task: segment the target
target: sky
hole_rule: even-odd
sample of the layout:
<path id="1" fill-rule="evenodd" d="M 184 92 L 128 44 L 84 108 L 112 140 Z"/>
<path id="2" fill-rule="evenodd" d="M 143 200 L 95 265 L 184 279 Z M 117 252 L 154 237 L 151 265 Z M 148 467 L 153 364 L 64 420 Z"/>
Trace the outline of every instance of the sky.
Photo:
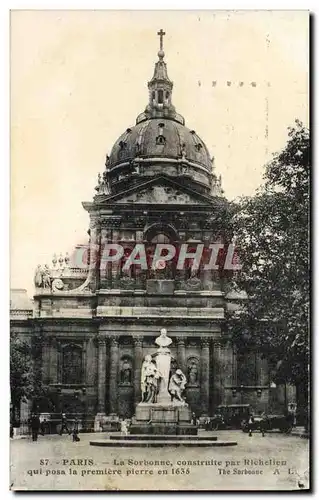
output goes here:
<path id="1" fill-rule="evenodd" d="M 71 253 L 74 246 L 87 241 L 88 215 L 80 203 L 92 200 L 98 172 L 103 172 L 105 157 L 118 137 L 130 126 L 134 125 L 137 115 L 143 111 L 148 101 L 147 81 L 152 77 L 159 46 L 157 31 L 162 28 L 166 33 L 163 41 L 169 78 L 174 82 L 173 102 L 178 112 L 184 116 L 188 127 L 195 130 L 204 141 L 215 160 L 216 173 L 221 175 L 225 195 L 230 199 L 253 194 L 261 183 L 264 164 L 286 143 L 287 129 L 297 117 L 308 126 L 309 40 L 307 11 L 92 11 L 47 11 L 11 11 L 11 268 L 11 288 L 27 288 L 30 297 L 33 293 L 33 275 L 37 264 L 50 263 L 53 253 Z"/>

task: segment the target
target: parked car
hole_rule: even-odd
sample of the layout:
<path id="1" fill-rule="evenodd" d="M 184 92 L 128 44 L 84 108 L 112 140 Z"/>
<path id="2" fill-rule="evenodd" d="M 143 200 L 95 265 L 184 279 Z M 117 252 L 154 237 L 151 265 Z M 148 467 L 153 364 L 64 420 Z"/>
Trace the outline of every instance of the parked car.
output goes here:
<path id="1" fill-rule="evenodd" d="M 263 417 L 260 415 L 253 415 L 253 423 L 249 424 L 248 425 L 249 417 L 243 422 L 242 428 L 243 432 L 249 432 L 249 426 L 253 432 L 255 430 L 260 430 L 260 426 L 262 419 L 263 421 L 264 429 L 266 432 L 271 430 L 278 429 L 282 432 L 286 433 L 290 433 L 293 427 L 293 416 L 290 414 L 287 415 L 283 414 L 275 415 L 266 415 Z"/>
<path id="2" fill-rule="evenodd" d="M 211 430 L 226 429 L 230 428 L 235 429 L 240 429 L 242 425 L 242 422 L 246 420 L 251 412 L 251 406 L 248 404 L 232 404 L 230 405 L 220 405 L 216 408 L 216 412 L 211 418 L 209 427 Z"/>

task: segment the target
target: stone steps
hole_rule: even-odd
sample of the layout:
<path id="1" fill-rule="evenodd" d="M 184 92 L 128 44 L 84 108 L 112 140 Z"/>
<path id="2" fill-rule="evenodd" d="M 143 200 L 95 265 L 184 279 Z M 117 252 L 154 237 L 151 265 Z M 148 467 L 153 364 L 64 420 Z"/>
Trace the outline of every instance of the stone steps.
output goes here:
<path id="1" fill-rule="evenodd" d="M 184 439 L 179 440 L 165 439 L 166 440 L 155 439 L 135 440 L 111 439 L 104 440 L 90 441 L 90 445 L 94 446 L 105 447 L 173 447 L 178 447 L 182 446 L 189 447 L 223 447 L 234 446 L 238 443 L 234 441 L 223 441 L 201 440 L 196 440 Z"/>
<path id="2" fill-rule="evenodd" d="M 125 441 L 141 441 L 139 440 L 150 441 L 148 440 L 156 441 L 160 440 L 161 441 L 165 440 L 174 441 L 213 441 L 217 441 L 217 436 L 206 436 L 184 435 L 155 435 L 139 434 L 133 435 L 124 435 L 123 436 L 117 435 L 110 435 L 109 438 L 110 440 Z"/>

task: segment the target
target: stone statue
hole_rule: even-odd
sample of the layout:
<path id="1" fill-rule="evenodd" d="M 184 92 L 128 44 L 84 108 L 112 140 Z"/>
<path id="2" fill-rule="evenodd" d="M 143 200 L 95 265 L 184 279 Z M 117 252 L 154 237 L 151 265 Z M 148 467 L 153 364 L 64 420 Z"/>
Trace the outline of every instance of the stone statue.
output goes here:
<path id="1" fill-rule="evenodd" d="M 150 355 L 146 355 L 142 366 L 141 375 L 141 383 L 142 399 L 142 403 L 157 403 L 157 397 L 161 376 L 157 368 L 155 363 Z"/>
<path id="2" fill-rule="evenodd" d="M 120 376 L 121 383 L 126 384 L 130 384 L 132 380 L 131 379 L 132 373 L 131 366 L 128 360 L 126 359 L 124 359 L 122 365 Z"/>
<path id="3" fill-rule="evenodd" d="M 167 331 L 164 327 L 160 332 L 160 336 L 156 338 L 155 342 L 159 347 L 158 352 L 161 350 L 166 350 L 164 349 L 169 347 L 168 346 L 172 344 L 172 340 L 171 338 L 167 336 Z"/>
<path id="4" fill-rule="evenodd" d="M 169 382 L 169 385 L 168 390 L 171 397 L 172 402 L 176 401 L 185 404 L 185 401 L 182 396 L 184 390 L 186 385 L 187 381 L 186 377 L 180 369 L 177 369 L 175 373 L 176 374 L 173 374 Z"/>
<path id="5" fill-rule="evenodd" d="M 197 363 L 194 361 L 192 361 L 189 366 L 188 369 L 188 379 L 190 384 L 193 385 L 197 385 L 198 381 L 198 370 Z"/>
<path id="6" fill-rule="evenodd" d="M 50 270 L 47 264 L 44 266 L 44 270 L 42 272 L 42 283 L 44 288 L 51 288 L 51 275 Z"/>
<path id="7" fill-rule="evenodd" d="M 159 347 L 155 355 L 157 367 L 160 373 L 161 377 L 157 401 L 163 404 L 168 404 L 171 398 L 168 392 L 168 386 L 170 371 L 171 357 L 171 353 L 168 346 L 172 344 L 172 339 L 167 336 L 167 331 L 163 328 L 160 333 L 160 336 L 156 338 L 155 342 Z"/>
<path id="8" fill-rule="evenodd" d="M 42 270 L 41 265 L 37 265 L 35 272 L 34 279 L 34 283 L 37 288 L 43 287 L 42 286 L 43 282 L 42 277 Z"/>

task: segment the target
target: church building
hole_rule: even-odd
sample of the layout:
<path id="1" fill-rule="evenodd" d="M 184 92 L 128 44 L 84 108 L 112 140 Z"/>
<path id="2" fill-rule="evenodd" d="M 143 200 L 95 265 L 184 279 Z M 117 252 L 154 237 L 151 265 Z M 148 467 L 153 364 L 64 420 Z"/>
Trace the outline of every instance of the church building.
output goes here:
<path id="1" fill-rule="evenodd" d="M 109 415 L 127 419 L 134 415 L 136 405 L 141 401 L 141 369 L 144 357 L 155 352 L 154 341 L 164 327 L 171 340 L 172 370 L 181 369 L 187 379 L 185 399 L 198 417 L 212 416 L 218 405 L 251 404 L 255 411 L 263 411 L 281 402 L 283 407 L 287 396 L 272 385 L 266 360 L 256 352 L 241 353 L 232 343 L 225 319 L 228 311 L 235 311 L 244 295 L 231 285 L 231 274 L 221 265 L 207 270 L 203 263 L 194 268 L 190 254 L 201 245 L 205 252 L 212 244 L 229 245 L 232 241 L 230 209 L 221 186 L 221 177 L 216 174 L 214 161 L 201 137 L 186 126 L 184 117 L 173 106 L 173 84 L 168 75 L 163 48 L 163 33 L 159 32 L 160 48 L 152 77 L 148 83 L 147 106 L 137 117 L 133 126 L 123 126 L 124 131 L 106 157 L 105 167 L 99 176 L 93 199 L 82 203 L 89 216 L 89 245 L 79 245 L 70 256 L 54 256 L 49 266 L 38 266 L 35 276 L 35 293 L 32 303 L 23 290 L 13 291 L 11 307 L 11 330 L 32 342 L 37 342 L 42 381 L 47 386 L 49 396 L 38 403 L 39 412 L 75 414 L 89 428 Z M 152 261 L 160 243 L 164 249 L 169 245 L 178 250 L 171 260 L 164 251 L 154 267 Z M 125 265 L 137 244 L 146 251 L 144 261 L 137 251 L 132 265 Z M 176 264 L 182 244 L 187 244 L 188 251 L 182 267 Z"/>

